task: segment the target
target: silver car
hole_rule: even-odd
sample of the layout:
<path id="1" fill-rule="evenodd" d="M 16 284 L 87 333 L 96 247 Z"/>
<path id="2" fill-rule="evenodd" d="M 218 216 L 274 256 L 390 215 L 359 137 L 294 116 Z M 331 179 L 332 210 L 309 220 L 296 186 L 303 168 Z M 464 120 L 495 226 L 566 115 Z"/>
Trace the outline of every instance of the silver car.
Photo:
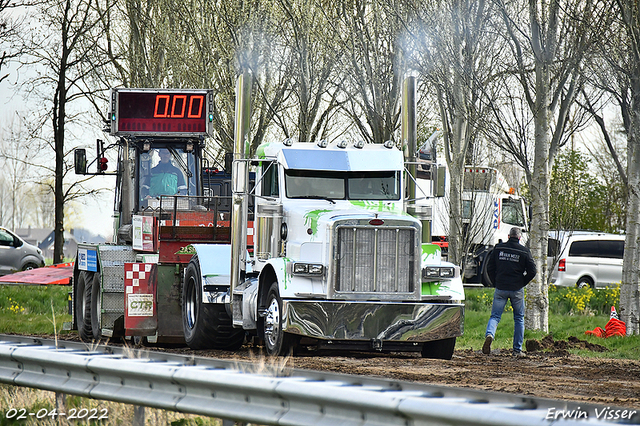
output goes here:
<path id="1" fill-rule="evenodd" d="M 621 282 L 625 235 L 577 231 L 572 233 L 566 233 L 558 237 L 550 235 L 549 239 L 548 266 L 553 268 L 551 278 L 551 283 L 558 286 L 572 286 L 598 288 L 613 286 Z"/>
<path id="2" fill-rule="evenodd" d="M 4 227 L 0 227 L 0 275 L 4 275 L 24 270 L 36 268 L 44 266 L 44 258 L 41 249 L 32 245 L 27 243 L 19 237 Z"/>

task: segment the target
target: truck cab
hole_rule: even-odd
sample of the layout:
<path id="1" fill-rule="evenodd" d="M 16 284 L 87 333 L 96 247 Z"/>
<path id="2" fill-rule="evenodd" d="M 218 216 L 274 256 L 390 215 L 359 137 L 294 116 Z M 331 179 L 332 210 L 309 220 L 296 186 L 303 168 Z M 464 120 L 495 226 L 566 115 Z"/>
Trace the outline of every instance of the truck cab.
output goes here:
<path id="1" fill-rule="evenodd" d="M 255 195 L 254 247 L 252 269 L 257 278 L 254 285 L 243 288 L 243 298 L 257 301 L 257 319 L 255 326 L 269 353 L 279 354 L 296 345 L 388 350 L 425 350 L 426 357 L 436 347 L 446 354 L 452 350 L 455 339 L 461 332 L 463 290 L 458 267 L 441 260 L 439 246 L 422 243 L 422 223 L 405 211 L 403 153 L 392 145 L 367 145 L 356 142 L 311 143 L 284 141 L 266 143 L 258 147 Z"/>

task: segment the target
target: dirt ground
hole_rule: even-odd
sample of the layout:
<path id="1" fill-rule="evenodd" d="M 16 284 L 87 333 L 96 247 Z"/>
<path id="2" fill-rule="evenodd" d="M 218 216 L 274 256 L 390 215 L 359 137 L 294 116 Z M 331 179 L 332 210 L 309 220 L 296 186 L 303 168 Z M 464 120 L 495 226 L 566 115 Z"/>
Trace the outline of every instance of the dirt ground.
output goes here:
<path id="1" fill-rule="evenodd" d="M 596 404 L 609 404 L 626 408 L 640 409 L 640 361 L 581 357 L 568 353 L 567 348 L 578 347 L 599 351 L 603 348 L 575 338 L 564 341 L 555 341 L 548 337 L 540 341 L 534 340 L 525 342 L 529 350 L 527 358 L 513 358 L 510 352 L 497 350 L 488 355 L 482 354 L 480 350 L 456 350 L 452 360 L 423 359 L 418 353 L 398 353 L 394 354 L 321 352 L 317 354 L 301 354 L 286 359 L 286 367 L 390 378 L 407 381 L 495 391 Z M 172 352 L 228 359 L 249 360 L 255 361 L 261 357 L 259 348 L 243 347 L 240 351 L 233 353 L 218 351 L 192 351 L 188 349 L 171 349 Z"/>
<path id="2" fill-rule="evenodd" d="M 601 358 L 590 358 L 569 354 L 568 349 L 581 348 L 602 352 L 604 348 L 573 337 L 565 341 L 555 341 L 549 336 L 541 340 L 526 340 L 527 357 L 514 359 L 509 351 L 494 350 L 490 355 L 483 355 L 480 350 L 456 350 L 452 360 L 438 360 L 422 358 L 419 353 L 396 353 L 392 354 L 324 351 L 318 352 L 304 352 L 295 356 L 270 360 L 265 358 L 260 347 L 246 345 L 236 352 L 212 350 L 193 350 L 182 347 L 148 347 L 151 350 L 231 360 L 268 363 L 277 367 L 284 367 L 388 378 L 406 381 L 494 391 L 595 404 L 609 405 L 640 410 L 640 360 L 625 360 Z M 77 335 L 71 334 L 66 339 L 77 340 Z"/>

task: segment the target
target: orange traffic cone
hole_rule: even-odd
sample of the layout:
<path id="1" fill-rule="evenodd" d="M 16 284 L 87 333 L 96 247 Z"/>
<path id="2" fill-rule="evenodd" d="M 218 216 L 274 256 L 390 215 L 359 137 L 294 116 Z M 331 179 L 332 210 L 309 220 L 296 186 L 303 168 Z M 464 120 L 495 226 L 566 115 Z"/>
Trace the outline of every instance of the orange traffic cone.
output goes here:
<path id="1" fill-rule="evenodd" d="M 615 306 L 612 306 L 611 309 L 610 319 L 615 318 L 615 319 L 619 319 L 619 317 L 615 308 Z"/>

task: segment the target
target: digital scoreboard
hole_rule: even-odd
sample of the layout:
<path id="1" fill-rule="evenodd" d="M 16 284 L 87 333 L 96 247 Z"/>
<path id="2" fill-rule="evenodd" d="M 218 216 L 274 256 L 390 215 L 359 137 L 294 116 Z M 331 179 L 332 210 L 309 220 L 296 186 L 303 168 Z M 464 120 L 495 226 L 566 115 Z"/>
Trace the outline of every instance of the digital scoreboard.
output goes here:
<path id="1" fill-rule="evenodd" d="M 212 131 L 213 111 L 213 90 L 165 89 L 126 89 L 111 89 L 111 135 L 150 136 L 210 136 Z"/>

